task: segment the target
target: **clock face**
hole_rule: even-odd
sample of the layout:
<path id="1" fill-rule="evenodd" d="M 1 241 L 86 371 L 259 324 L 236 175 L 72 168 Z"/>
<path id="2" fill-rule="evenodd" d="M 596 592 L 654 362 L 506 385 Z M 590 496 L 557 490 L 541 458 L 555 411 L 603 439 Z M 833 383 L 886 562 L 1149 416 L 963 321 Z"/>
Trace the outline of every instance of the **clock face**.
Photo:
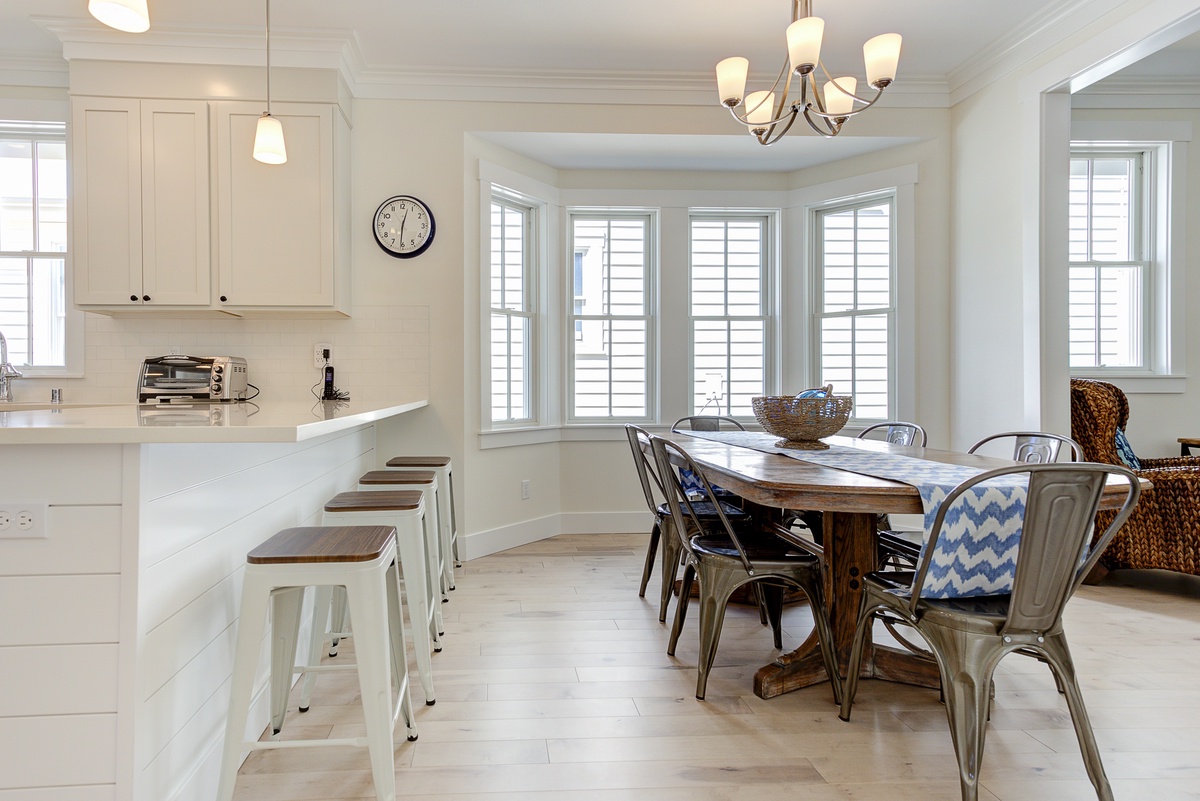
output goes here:
<path id="1" fill-rule="evenodd" d="M 435 231 L 434 218 L 428 206 L 416 198 L 404 195 L 390 197 L 378 208 L 374 218 L 374 236 L 381 248 L 390 255 L 400 258 L 410 258 L 421 254 L 432 244 Z"/>

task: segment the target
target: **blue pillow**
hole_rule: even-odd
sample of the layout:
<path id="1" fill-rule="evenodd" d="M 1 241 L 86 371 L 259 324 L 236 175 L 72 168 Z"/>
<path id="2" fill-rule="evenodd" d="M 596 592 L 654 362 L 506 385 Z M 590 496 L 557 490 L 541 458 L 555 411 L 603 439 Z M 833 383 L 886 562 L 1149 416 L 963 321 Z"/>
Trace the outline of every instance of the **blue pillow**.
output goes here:
<path id="1" fill-rule="evenodd" d="M 1122 462 L 1131 470 L 1140 470 L 1140 462 L 1138 458 L 1135 454 L 1123 430 L 1118 428 L 1116 432 L 1115 444 L 1118 455 Z"/>

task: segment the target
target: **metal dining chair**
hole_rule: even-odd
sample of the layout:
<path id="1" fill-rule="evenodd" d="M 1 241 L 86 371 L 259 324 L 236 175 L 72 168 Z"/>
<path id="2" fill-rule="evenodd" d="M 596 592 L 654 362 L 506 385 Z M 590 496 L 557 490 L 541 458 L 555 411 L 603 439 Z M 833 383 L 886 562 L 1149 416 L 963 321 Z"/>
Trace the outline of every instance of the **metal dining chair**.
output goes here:
<path id="1" fill-rule="evenodd" d="M 857 438 L 862 439 L 877 439 L 875 432 L 884 431 L 883 441 L 904 446 L 915 445 L 922 447 L 927 447 L 927 433 L 919 424 L 899 421 L 888 421 L 870 425 L 858 433 Z"/>
<path id="2" fill-rule="evenodd" d="M 635 425 L 626 424 L 626 431 L 640 483 L 649 509 L 655 517 L 646 554 L 645 562 L 639 588 L 639 597 L 644 597 L 654 566 L 655 556 L 660 544 L 662 548 L 661 569 L 662 580 L 659 613 L 659 622 L 664 622 L 677 574 L 682 548 L 667 501 L 669 496 L 652 460 L 649 432 Z M 710 501 L 693 500 L 693 507 L 702 519 L 716 519 L 716 506 Z M 722 500 L 720 504 L 722 511 L 729 519 L 740 520 L 748 516 L 741 509 Z"/>
<path id="3" fill-rule="evenodd" d="M 785 586 L 799 587 L 808 597 L 824 664 L 830 678 L 835 700 L 841 699 L 830 623 L 823 589 L 822 564 L 819 557 L 797 548 L 762 527 L 770 523 L 731 518 L 718 503 L 715 517 L 703 517 L 684 489 L 679 472 L 690 469 L 707 488 L 708 481 L 687 452 L 676 443 L 652 435 L 651 442 L 658 471 L 668 495 L 668 504 L 675 530 L 687 534 L 681 538 L 685 569 L 667 653 L 673 656 L 687 615 L 693 581 L 699 580 L 699 624 L 700 636 L 696 698 L 704 699 L 708 677 L 713 664 L 729 597 L 740 587 L 754 582 L 761 586 L 776 648 L 781 648 L 781 618 Z"/>
<path id="4" fill-rule="evenodd" d="M 1028 464 L 984 472 L 961 483 L 947 495 L 938 510 L 915 573 L 871 573 L 863 578 L 864 593 L 842 695 L 840 717 L 849 721 L 867 636 L 874 618 L 889 619 L 913 626 L 928 643 L 939 669 L 950 730 L 958 762 L 963 801 L 976 801 L 989 710 L 991 678 L 1000 660 L 1012 652 L 1046 661 L 1064 692 L 1090 780 L 1100 801 L 1113 801 L 1082 697 L 1062 625 L 1063 608 L 1132 511 L 1141 491 L 1137 477 L 1127 468 L 1093 463 Z M 938 546 L 957 498 L 985 481 L 1024 474 L 1028 481 L 1012 586 L 1010 594 L 959 598 L 924 597 L 932 563 L 949 558 Z M 1128 483 L 1123 503 L 1109 527 L 1092 543 L 1093 524 L 1107 480 L 1118 475 Z M 975 525 L 966 514 L 960 516 L 953 532 L 957 536 L 963 526 Z M 953 537 L 958 545 L 949 554 L 962 553 L 961 537 Z"/>
<path id="5" fill-rule="evenodd" d="M 738 420 L 730 416 L 712 415 L 694 415 L 680 418 L 670 427 L 672 432 L 700 431 L 745 430 L 745 426 Z"/>

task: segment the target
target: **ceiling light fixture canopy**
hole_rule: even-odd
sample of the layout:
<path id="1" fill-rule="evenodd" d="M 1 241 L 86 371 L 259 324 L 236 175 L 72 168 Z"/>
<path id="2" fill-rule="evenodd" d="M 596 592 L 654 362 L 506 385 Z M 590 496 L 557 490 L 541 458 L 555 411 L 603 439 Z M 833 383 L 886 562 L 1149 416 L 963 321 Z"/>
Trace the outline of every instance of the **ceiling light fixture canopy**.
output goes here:
<path id="1" fill-rule="evenodd" d="M 273 117 L 270 112 L 271 100 L 270 77 L 270 0 L 265 0 L 266 10 L 266 90 L 267 108 L 257 123 L 253 152 L 253 158 L 262 163 L 275 165 L 286 163 L 287 157 L 282 125 L 279 120 Z"/>
<path id="2" fill-rule="evenodd" d="M 88 9 L 93 17 L 104 24 L 121 31 L 133 33 L 145 32 L 150 26 L 147 4 L 147 0 L 89 0 Z"/>
<path id="3" fill-rule="evenodd" d="M 874 97 L 867 99 L 859 96 L 856 77 L 832 77 L 820 59 L 825 20 L 812 15 L 812 0 L 792 0 L 792 22 L 786 30 L 788 55 L 776 81 L 769 91 L 745 93 L 749 64 L 747 59 L 740 57 L 726 58 L 715 66 L 720 101 L 738 121 L 745 125 L 760 144 L 769 145 L 779 140 L 789 131 L 798 116 L 802 115 L 813 131 L 827 138 L 837 135 L 847 119 L 871 107 L 895 79 L 901 45 L 901 35 L 894 33 L 882 34 L 867 41 L 863 46 L 867 84 L 876 90 Z M 816 71 L 818 67 L 827 80 L 818 92 Z M 793 77 L 799 81 L 799 98 L 791 98 Z"/>

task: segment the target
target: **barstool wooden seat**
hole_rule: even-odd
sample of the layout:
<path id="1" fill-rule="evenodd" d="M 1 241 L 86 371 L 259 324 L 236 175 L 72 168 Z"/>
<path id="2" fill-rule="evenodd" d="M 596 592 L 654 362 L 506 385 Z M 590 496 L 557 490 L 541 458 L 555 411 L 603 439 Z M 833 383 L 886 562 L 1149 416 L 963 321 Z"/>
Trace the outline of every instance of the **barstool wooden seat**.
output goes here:
<path id="1" fill-rule="evenodd" d="M 403 715 L 410 741 L 418 738 L 408 690 L 407 664 L 396 561 L 397 530 L 393 525 L 293 527 L 277 533 L 248 554 L 244 574 L 242 598 L 217 801 L 230 801 L 244 750 L 321 746 L 367 746 L 377 797 L 383 801 L 395 800 L 394 728 L 397 718 Z M 355 626 L 357 663 L 336 669 L 357 669 L 366 729 L 366 737 L 279 741 L 293 672 L 310 672 L 312 667 L 295 668 L 294 661 L 305 587 L 344 587 Z M 246 727 L 262 638 L 265 632 L 268 603 L 271 609 L 270 740 L 247 739 Z"/>
<path id="2" fill-rule="evenodd" d="M 438 497 L 439 517 L 444 530 L 443 541 L 448 537 L 450 544 L 447 558 L 452 560 L 454 566 L 461 566 L 461 559 L 454 503 L 454 492 L 452 463 L 451 456 L 397 456 L 388 460 L 385 465 L 385 469 L 402 470 L 433 470 L 438 473 L 440 489 Z"/>
<path id="3" fill-rule="evenodd" d="M 403 575 L 404 599 L 408 608 L 419 678 L 424 691 L 427 705 L 433 705 L 436 700 L 433 684 L 431 651 L 441 651 L 439 632 L 435 619 L 435 612 L 441 609 L 429 577 L 428 563 L 425 553 L 425 507 L 423 494 L 418 491 L 351 491 L 339 493 L 323 506 L 322 525 L 389 525 L 397 528 L 396 547 Z M 319 661 L 321 643 L 326 639 L 324 612 L 314 616 L 314 640 L 309 660 L 310 665 Z M 343 621 L 334 613 L 332 637 L 340 636 Z M 311 681 L 314 677 L 306 677 L 306 683 L 301 704 L 307 708 Z M 351 609 L 351 625 L 358 628 Z M 320 636 L 315 636 L 319 626 Z"/>
<path id="4" fill-rule="evenodd" d="M 448 600 L 447 592 L 454 589 L 453 574 L 453 562 L 450 556 L 451 545 L 447 530 L 441 524 L 441 517 L 437 500 L 442 488 L 437 473 L 431 470 L 394 470 L 382 469 L 369 471 L 359 477 L 357 489 L 361 491 L 388 490 L 419 490 L 425 495 L 426 516 L 430 523 L 427 529 L 426 553 L 431 559 L 431 578 L 440 589 L 443 602 Z"/>

